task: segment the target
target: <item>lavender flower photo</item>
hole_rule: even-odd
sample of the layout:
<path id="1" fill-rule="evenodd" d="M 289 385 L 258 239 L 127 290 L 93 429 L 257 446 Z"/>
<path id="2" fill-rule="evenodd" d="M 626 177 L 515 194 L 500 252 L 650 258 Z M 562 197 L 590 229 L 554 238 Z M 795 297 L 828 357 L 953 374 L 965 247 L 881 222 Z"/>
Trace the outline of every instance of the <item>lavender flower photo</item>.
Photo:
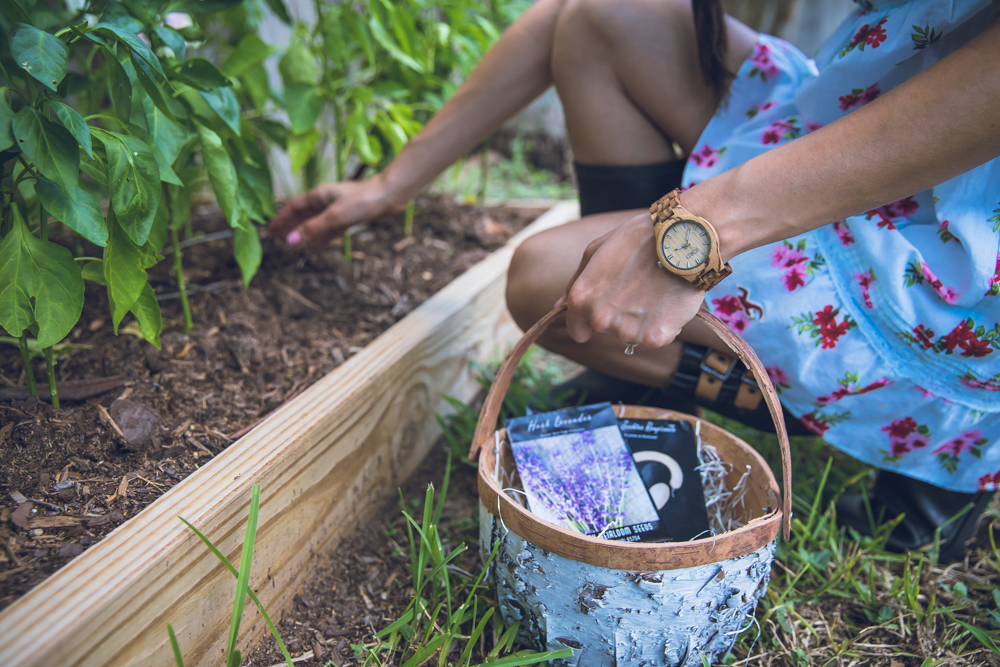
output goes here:
<path id="1" fill-rule="evenodd" d="M 619 430 L 614 412 L 608 403 L 507 420 L 507 425 L 516 464 L 532 512 L 547 521 L 575 531 L 608 539 L 638 541 L 641 535 L 659 529 L 659 517 Z"/>

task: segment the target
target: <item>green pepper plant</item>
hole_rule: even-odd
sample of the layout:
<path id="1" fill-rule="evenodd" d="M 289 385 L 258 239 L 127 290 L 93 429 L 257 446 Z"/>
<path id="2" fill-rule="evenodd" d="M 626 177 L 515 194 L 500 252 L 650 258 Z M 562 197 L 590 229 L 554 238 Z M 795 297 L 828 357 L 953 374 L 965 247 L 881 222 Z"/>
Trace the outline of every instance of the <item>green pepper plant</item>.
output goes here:
<path id="1" fill-rule="evenodd" d="M 85 280 L 105 286 L 115 333 L 126 314 L 132 313 L 144 338 L 158 347 L 162 322 L 159 305 L 147 278 L 147 270 L 163 258 L 161 251 L 171 244 L 187 334 L 193 325 L 185 288 L 179 235 L 190 228 L 191 197 L 208 182 L 234 235 L 234 255 L 248 283 L 261 262 L 261 246 L 255 225 L 274 213 L 271 176 L 256 134 L 245 118 L 232 86 L 238 81 L 239 48 L 228 58 L 229 75 L 195 53 L 183 30 L 169 26 L 168 16 L 209 14 L 239 5 L 244 0 L 163 0 L 91 1 L 82 10 L 54 12 L 47 4 L 0 0 L 0 73 L 4 77 L 0 100 L 0 326 L 19 341 L 31 394 L 36 392 L 28 350 L 28 333 L 45 354 L 52 402 L 58 408 L 52 348 L 71 331 L 82 313 Z M 85 247 L 97 249 L 92 257 Z"/>
<path id="2" fill-rule="evenodd" d="M 314 0 L 316 20 L 311 27 L 299 22 L 289 46 L 278 62 L 284 88 L 284 102 L 290 125 L 286 146 L 294 174 L 305 170 L 305 187 L 314 187 L 326 171 L 321 163 L 325 145 L 333 144 L 333 175 L 339 181 L 356 175 L 347 173 L 352 154 L 362 169 L 384 167 L 421 128 L 423 123 L 442 106 L 499 35 L 498 21 L 510 20 L 524 2 L 486 3 L 476 0 L 367 0 L 331 3 Z M 405 235 L 412 235 L 413 201 L 406 210 Z M 350 256 L 350 235 L 344 234 L 345 255 Z"/>

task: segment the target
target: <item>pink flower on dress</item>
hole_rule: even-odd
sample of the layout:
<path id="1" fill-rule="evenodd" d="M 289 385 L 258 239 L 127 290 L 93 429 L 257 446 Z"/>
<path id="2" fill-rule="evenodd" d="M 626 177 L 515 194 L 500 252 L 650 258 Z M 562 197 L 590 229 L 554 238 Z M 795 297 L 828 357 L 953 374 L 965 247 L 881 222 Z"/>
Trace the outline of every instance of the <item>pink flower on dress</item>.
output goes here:
<path id="1" fill-rule="evenodd" d="M 919 203 L 914 200 L 912 195 L 902 199 L 866 212 L 866 218 L 870 220 L 876 216 L 880 218 L 879 227 L 885 227 L 891 230 L 898 229 L 893 222 L 899 218 L 908 218 L 919 209 Z"/>
<path id="2" fill-rule="evenodd" d="M 926 329 L 922 323 L 913 328 L 912 332 L 915 339 L 924 349 L 929 349 L 934 346 L 933 339 L 935 335 L 934 331 L 930 329 Z"/>
<path id="3" fill-rule="evenodd" d="M 881 93 L 878 81 L 867 88 L 861 89 L 862 88 L 853 89 L 849 95 L 839 96 L 839 107 L 841 111 L 848 111 L 853 108 L 862 106 L 876 99 Z"/>
<path id="4" fill-rule="evenodd" d="M 994 275 L 991 279 L 987 291 L 983 296 L 995 296 L 1000 295 L 1000 254 L 998 254 L 996 266 Z"/>
<path id="5" fill-rule="evenodd" d="M 887 433 L 890 441 L 890 448 L 889 452 L 892 457 L 898 457 L 917 449 L 927 447 L 929 443 L 929 430 L 926 426 L 920 425 L 910 416 L 903 419 L 895 420 L 880 430 Z"/>
<path id="6" fill-rule="evenodd" d="M 874 307 L 871 299 L 870 290 L 871 285 L 875 282 L 875 278 L 873 270 L 866 273 L 856 273 L 854 277 L 858 280 L 864 302 L 867 308 L 871 309 Z"/>
<path id="7" fill-rule="evenodd" d="M 993 392 L 1000 392 L 1000 385 L 992 378 L 983 381 L 967 375 L 960 378 L 960 383 L 971 389 L 988 391 Z"/>
<path id="8" fill-rule="evenodd" d="M 969 450 L 983 442 L 983 434 L 979 429 L 967 432 L 945 443 L 933 451 L 934 454 L 945 453 L 949 453 L 955 456 L 961 455 L 964 451 Z"/>
<path id="9" fill-rule="evenodd" d="M 813 132 L 825 126 L 824 123 L 805 120 L 805 128 L 807 133 Z"/>
<path id="10" fill-rule="evenodd" d="M 854 244 L 856 241 L 846 221 L 841 220 L 833 223 L 833 228 L 839 239 L 845 247 Z"/>
<path id="11" fill-rule="evenodd" d="M 745 333 L 750 321 L 746 314 L 742 311 L 737 311 L 730 316 L 726 322 L 727 325 L 735 332 L 741 335 Z"/>
<path id="12" fill-rule="evenodd" d="M 789 292 L 793 292 L 796 289 L 805 285 L 806 271 L 801 265 L 797 264 L 788 269 L 785 273 L 782 280 L 785 287 Z"/>
<path id="13" fill-rule="evenodd" d="M 981 492 L 994 492 L 1000 489 L 1000 469 L 992 475 L 988 473 L 978 479 L 978 490 Z"/>
<path id="14" fill-rule="evenodd" d="M 824 418 L 813 413 L 806 413 L 800 419 L 801 423 L 808 429 L 817 435 L 822 436 L 829 430 L 830 426 L 829 422 Z"/>
<path id="15" fill-rule="evenodd" d="M 949 304 L 954 304 L 959 295 L 953 288 L 944 286 L 942 282 L 933 272 L 926 263 L 921 262 L 921 274 L 924 279 L 945 302 Z"/>
<path id="16" fill-rule="evenodd" d="M 775 246 L 770 254 L 772 267 L 777 267 L 790 268 L 807 261 L 806 255 L 798 248 L 782 243 Z"/>
<path id="17" fill-rule="evenodd" d="M 922 387 L 915 385 L 916 389 L 920 392 L 923 398 L 927 399 L 931 399 L 936 398 L 936 395 Z"/>
<path id="18" fill-rule="evenodd" d="M 742 305 L 737 297 L 730 295 L 725 295 L 719 298 L 712 299 L 712 303 L 716 316 L 725 321 L 727 317 L 732 315 L 737 312 L 742 311 Z"/>
<path id="19" fill-rule="evenodd" d="M 694 161 L 696 165 L 707 168 L 711 168 L 715 166 L 719 157 L 725 149 L 725 146 L 721 149 L 712 149 L 707 143 L 702 148 L 697 151 L 692 153 L 690 157 Z"/>
<path id="20" fill-rule="evenodd" d="M 774 385 L 789 385 L 789 378 L 786 372 L 780 366 L 769 366 L 764 368 L 767 372 L 770 380 Z"/>
<path id="21" fill-rule="evenodd" d="M 770 58 L 770 49 L 759 41 L 755 46 L 752 54 L 749 59 L 753 67 L 750 73 L 750 77 L 760 75 L 761 79 L 766 81 L 770 78 L 774 78 L 778 76 L 780 72 L 779 68 Z"/>
<path id="22" fill-rule="evenodd" d="M 762 133 L 761 138 L 762 144 L 777 144 L 786 139 L 796 138 L 800 132 L 799 128 L 790 120 L 780 119 L 771 123 Z"/>

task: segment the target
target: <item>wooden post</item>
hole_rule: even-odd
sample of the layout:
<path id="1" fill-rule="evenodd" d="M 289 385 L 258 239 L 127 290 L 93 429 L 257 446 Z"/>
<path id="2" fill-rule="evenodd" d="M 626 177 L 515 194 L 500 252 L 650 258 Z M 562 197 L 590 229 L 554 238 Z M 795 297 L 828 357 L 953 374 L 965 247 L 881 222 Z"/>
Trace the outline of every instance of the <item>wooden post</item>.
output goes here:
<path id="1" fill-rule="evenodd" d="M 201 528 L 235 564 L 238 558 L 253 483 L 263 487 L 251 585 L 273 618 L 277 618 L 323 556 L 362 522 L 369 521 L 424 458 L 439 434 L 433 414 L 446 409 L 442 393 L 469 400 L 479 389 L 469 372 L 469 361 L 496 359 L 519 334 L 504 306 L 506 272 L 515 245 L 530 235 L 578 217 L 578 206 L 571 202 L 558 204 L 500 249 L 462 275 L 339 367 L 126 523 L 0 614 L 0 664 L 26 667 L 96 665 L 173 665 L 165 625 L 173 624 L 187 665 L 222 665 L 235 580 L 177 518 L 182 516 Z M 267 629 L 252 604 L 245 613 L 239 647 L 245 656 Z"/>

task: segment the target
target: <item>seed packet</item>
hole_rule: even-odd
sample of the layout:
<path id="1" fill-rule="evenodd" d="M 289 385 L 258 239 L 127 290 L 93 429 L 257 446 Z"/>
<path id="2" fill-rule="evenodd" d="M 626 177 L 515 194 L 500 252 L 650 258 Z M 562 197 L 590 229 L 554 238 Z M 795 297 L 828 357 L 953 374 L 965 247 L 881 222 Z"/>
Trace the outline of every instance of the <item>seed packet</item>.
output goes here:
<path id="1" fill-rule="evenodd" d="M 701 476 L 697 468 L 699 462 L 695 435 L 689 422 L 669 420 L 639 420 L 621 419 L 618 425 L 631 451 L 641 477 L 656 507 L 661 526 L 666 534 L 664 541 L 684 541 L 709 534 L 709 524 Z"/>
<path id="2" fill-rule="evenodd" d="M 542 519 L 574 531 L 611 540 L 636 541 L 661 534 L 659 517 L 618 427 L 617 419 L 610 403 L 593 405 L 535 414 L 505 421 L 514 457 L 530 510 Z"/>

